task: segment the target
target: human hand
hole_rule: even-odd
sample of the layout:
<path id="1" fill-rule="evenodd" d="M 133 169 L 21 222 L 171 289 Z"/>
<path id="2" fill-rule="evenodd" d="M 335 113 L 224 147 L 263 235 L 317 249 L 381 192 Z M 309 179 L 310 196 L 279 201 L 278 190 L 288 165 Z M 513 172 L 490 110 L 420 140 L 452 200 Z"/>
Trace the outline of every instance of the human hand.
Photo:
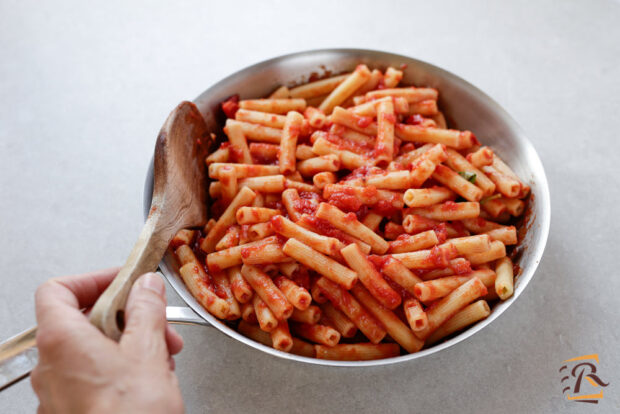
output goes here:
<path id="1" fill-rule="evenodd" d="M 55 278 L 48 281 L 38 288 L 35 297 L 38 328 L 36 340 L 39 351 L 39 362 L 31 374 L 32 386 L 40 401 L 38 413 L 141 413 L 183 413 L 183 403 L 175 374 L 172 356 L 182 350 L 183 342 L 179 334 L 168 326 L 165 315 L 166 298 L 164 282 L 158 275 L 151 273 L 142 276 L 135 282 L 128 299 L 125 314 L 125 329 L 118 343 L 104 336 L 88 319 L 81 309 L 90 308 L 116 275 L 119 269 L 110 269 L 88 274 Z"/>

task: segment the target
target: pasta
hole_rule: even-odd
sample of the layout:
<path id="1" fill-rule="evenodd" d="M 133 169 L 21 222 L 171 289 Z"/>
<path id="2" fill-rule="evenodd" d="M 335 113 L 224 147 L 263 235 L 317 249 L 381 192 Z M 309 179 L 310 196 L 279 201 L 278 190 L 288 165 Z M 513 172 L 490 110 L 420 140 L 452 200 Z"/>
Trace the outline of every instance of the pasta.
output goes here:
<path id="1" fill-rule="evenodd" d="M 480 145 L 473 132 L 449 127 L 438 103 L 439 92 L 435 88 L 400 85 L 407 72 L 389 66 L 384 73 L 361 64 L 351 72 L 293 87 L 281 86 L 266 98 L 240 100 L 236 96 L 223 103 L 227 118 L 223 132 L 227 138 L 207 158 L 211 219 L 204 228 L 179 230 L 169 245 L 179 262 L 181 278 L 204 309 L 250 338 L 274 349 L 314 358 L 345 360 L 368 360 L 418 352 L 490 315 L 489 302 L 511 298 L 519 269 L 511 255 L 520 239 L 530 188 L 491 148 Z"/>

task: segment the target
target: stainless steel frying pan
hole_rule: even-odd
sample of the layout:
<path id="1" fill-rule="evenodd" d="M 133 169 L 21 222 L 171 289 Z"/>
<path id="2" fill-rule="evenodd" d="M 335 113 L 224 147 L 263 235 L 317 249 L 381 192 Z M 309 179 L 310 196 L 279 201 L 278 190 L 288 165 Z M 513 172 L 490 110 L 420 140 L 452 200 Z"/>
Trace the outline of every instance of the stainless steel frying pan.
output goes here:
<path id="1" fill-rule="evenodd" d="M 226 334 L 254 348 L 278 357 L 308 363 L 335 366 L 369 366 L 389 364 L 417 359 L 452 346 L 474 334 L 492 322 L 514 302 L 532 278 L 542 256 L 547 239 L 550 223 L 550 201 L 548 185 L 542 164 L 532 145 L 512 118 L 494 101 L 472 85 L 457 76 L 430 64 L 404 56 L 377 51 L 358 49 L 328 49 L 291 54 L 261 62 L 233 74 L 217 83 L 198 96 L 194 101 L 204 117 L 209 128 L 215 131 L 223 128 L 219 103 L 231 95 L 239 93 L 242 99 L 264 97 L 281 85 L 299 84 L 307 81 L 311 75 L 336 74 L 353 70 L 359 63 L 365 63 L 372 68 L 398 67 L 405 64 L 403 83 L 436 87 L 440 92 L 440 106 L 454 128 L 472 130 L 482 142 L 491 146 L 532 188 L 532 213 L 529 217 L 527 235 L 521 247 L 523 252 L 517 263 L 523 270 L 516 280 L 514 295 L 508 300 L 493 305 L 491 315 L 453 338 L 417 353 L 386 359 L 370 361 L 330 361 L 298 356 L 276 350 L 258 343 L 240 334 L 215 318 L 202 308 L 185 287 L 178 273 L 178 267 L 172 257 L 166 256 L 159 267 L 175 290 L 196 313 L 214 327 Z M 152 168 L 147 175 L 144 204 L 145 215 L 148 214 L 153 179 Z"/>
<path id="2" fill-rule="evenodd" d="M 494 321 L 518 298 L 532 278 L 543 254 L 550 226 L 550 198 L 547 180 L 542 164 L 534 148 L 514 120 L 493 100 L 477 88 L 453 74 L 430 64 L 405 56 L 365 49 L 326 49 L 291 54 L 264 61 L 239 71 L 213 85 L 194 100 L 210 129 L 220 131 L 224 120 L 219 109 L 219 103 L 233 94 L 239 94 L 242 98 L 254 98 L 266 96 L 280 85 L 293 85 L 307 82 L 312 75 L 319 76 L 351 71 L 362 62 L 373 68 L 400 67 L 405 64 L 403 83 L 430 86 L 440 90 L 440 105 L 452 127 L 474 131 L 477 137 L 496 151 L 532 189 L 531 210 L 527 223 L 527 234 L 520 248 L 522 252 L 517 262 L 523 272 L 516 278 L 514 294 L 509 300 L 493 304 L 491 316 L 448 340 L 416 353 L 387 359 L 368 361 L 332 361 L 315 359 L 282 352 L 258 343 L 240 334 L 205 311 L 187 290 L 179 275 L 176 261 L 168 253 L 161 262 L 160 269 L 171 285 L 190 308 L 170 308 L 167 313 L 171 322 L 210 325 L 227 335 L 256 349 L 281 358 L 320 365 L 357 367 L 383 365 L 414 360 L 450 347 L 473 335 Z M 36 362 L 36 351 L 32 349 L 34 335 L 25 334 L 0 345 L 0 389 L 20 375 L 25 377 Z M 144 210 L 146 218 L 150 207 L 153 182 L 152 164 L 147 174 L 144 196 Z"/>

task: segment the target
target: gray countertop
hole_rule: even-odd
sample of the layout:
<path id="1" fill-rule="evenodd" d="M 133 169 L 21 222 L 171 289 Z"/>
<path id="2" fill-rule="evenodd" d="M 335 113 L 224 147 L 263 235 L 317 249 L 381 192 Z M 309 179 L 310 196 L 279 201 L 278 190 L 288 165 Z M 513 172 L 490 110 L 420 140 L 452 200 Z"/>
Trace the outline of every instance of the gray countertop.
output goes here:
<path id="1" fill-rule="evenodd" d="M 210 328 L 182 327 L 186 348 L 177 358 L 177 369 L 188 412 L 455 412 L 600 412 L 620 412 L 619 302 L 620 280 L 618 261 L 620 186 L 620 5 L 619 1 L 367 2 L 357 0 L 344 2 L 206 2 L 68 2 L 0 1 L 0 252 L 0 338 L 7 337 L 33 324 L 33 293 L 37 285 L 52 276 L 86 271 L 122 263 L 142 226 L 142 185 L 156 135 L 168 112 L 181 100 L 190 99 L 227 74 L 258 61 L 288 52 L 325 47 L 357 47 L 378 49 L 404 54 L 434 63 L 465 78 L 497 100 L 525 129 L 544 163 L 551 187 L 552 225 L 546 252 L 532 283 L 510 309 L 489 327 L 457 346 L 425 358 L 398 365 L 364 369 L 342 369 L 301 365 L 259 353 Z M 597 352 L 600 357 L 599 373 L 609 384 L 599 405 L 568 402 L 563 395 L 558 370 L 564 359 Z M 37 401 L 27 381 L 0 393 L 0 412 L 35 413 Z M 181 304 L 175 294 L 169 292 L 170 304 Z"/>

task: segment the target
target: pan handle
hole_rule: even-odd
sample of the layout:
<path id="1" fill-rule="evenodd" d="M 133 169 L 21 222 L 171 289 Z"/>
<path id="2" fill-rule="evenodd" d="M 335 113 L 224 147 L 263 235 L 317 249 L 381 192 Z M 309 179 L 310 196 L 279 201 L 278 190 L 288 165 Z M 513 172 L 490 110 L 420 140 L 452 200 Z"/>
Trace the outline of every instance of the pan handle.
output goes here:
<path id="1" fill-rule="evenodd" d="M 173 324 L 196 325 L 206 326 L 211 327 L 212 325 L 197 314 L 193 310 L 188 307 L 184 307 L 168 306 L 166 309 L 166 317 L 169 323 Z"/>
<path id="2" fill-rule="evenodd" d="M 14 384 L 27 377 L 38 362 L 38 353 L 35 340 L 37 327 L 36 326 L 12 337 L 0 344 L 0 391 Z"/>
<path id="3" fill-rule="evenodd" d="M 0 391 L 1 391 L 27 377 L 38 362 L 38 352 L 35 339 L 37 327 L 36 326 L 10 338 L 4 342 L 0 343 Z M 210 324 L 188 307 L 182 307 L 168 306 L 166 309 L 166 317 L 169 323 L 176 324 L 211 326 Z"/>

